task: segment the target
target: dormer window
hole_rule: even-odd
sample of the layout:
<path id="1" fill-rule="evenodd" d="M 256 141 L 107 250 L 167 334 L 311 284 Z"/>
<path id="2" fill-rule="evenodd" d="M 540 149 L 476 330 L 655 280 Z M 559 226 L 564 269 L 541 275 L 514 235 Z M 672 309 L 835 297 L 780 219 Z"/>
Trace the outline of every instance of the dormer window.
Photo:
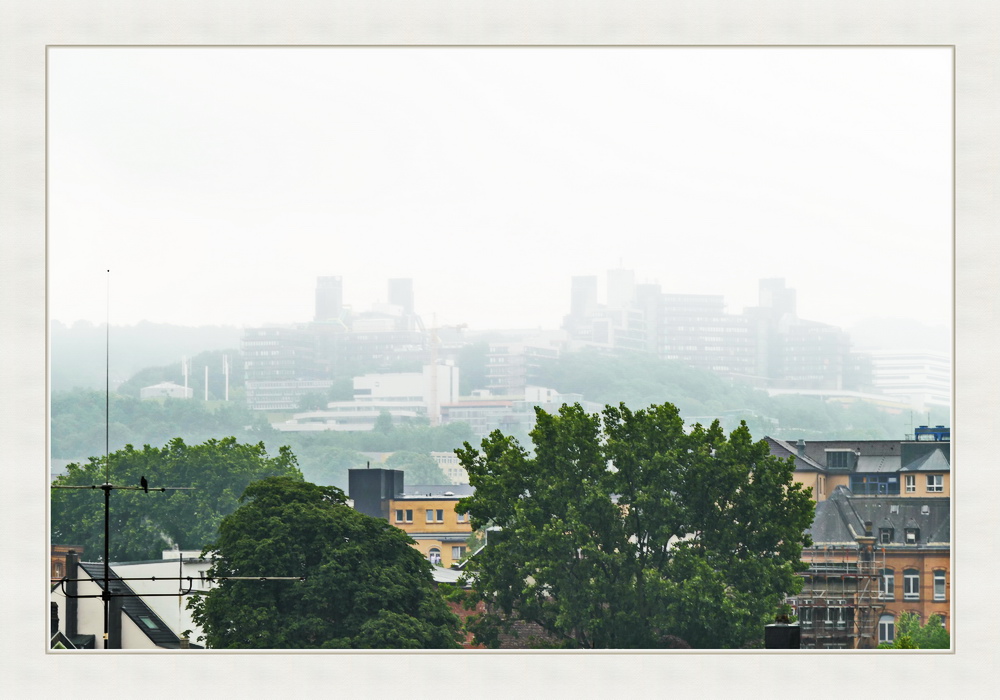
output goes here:
<path id="1" fill-rule="evenodd" d="M 934 492 L 943 492 L 943 475 L 937 474 L 927 475 L 927 492 L 931 493 Z"/>
<path id="2" fill-rule="evenodd" d="M 892 543 L 893 539 L 893 528 L 879 528 L 879 544 L 888 544 Z"/>
<path id="3" fill-rule="evenodd" d="M 917 544 L 919 537 L 919 528 L 905 528 L 905 540 L 906 544 Z"/>
<path id="4" fill-rule="evenodd" d="M 858 460 L 858 454 L 852 450 L 825 450 L 826 464 L 826 468 L 836 470 L 851 470 L 856 467 Z"/>

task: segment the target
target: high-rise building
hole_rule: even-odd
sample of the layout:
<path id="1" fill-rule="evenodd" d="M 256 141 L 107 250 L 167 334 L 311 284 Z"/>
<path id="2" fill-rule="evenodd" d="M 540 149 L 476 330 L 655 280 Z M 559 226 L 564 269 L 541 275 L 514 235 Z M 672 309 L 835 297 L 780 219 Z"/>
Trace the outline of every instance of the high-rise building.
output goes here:
<path id="1" fill-rule="evenodd" d="M 342 278 L 338 276 L 317 277 L 315 316 L 315 322 L 325 322 L 340 319 L 343 309 L 343 297 Z"/>
<path id="2" fill-rule="evenodd" d="M 614 310 L 627 309 L 635 303 L 635 276 L 633 270 L 619 268 L 607 271 L 607 308 Z"/>
<path id="3" fill-rule="evenodd" d="M 571 283 L 571 296 L 570 315 L 576 318 L 585 318 L 593 314 L 597 308 L 597 276 L 573 276 Z"/>
<path id="4" fill-rule="evenodd" d="M 408 278 L 388 279 L 388 304 L 401 307 L 403 315 L 410 315 L 414 313 L 414 305 L 413 280 Z"/>

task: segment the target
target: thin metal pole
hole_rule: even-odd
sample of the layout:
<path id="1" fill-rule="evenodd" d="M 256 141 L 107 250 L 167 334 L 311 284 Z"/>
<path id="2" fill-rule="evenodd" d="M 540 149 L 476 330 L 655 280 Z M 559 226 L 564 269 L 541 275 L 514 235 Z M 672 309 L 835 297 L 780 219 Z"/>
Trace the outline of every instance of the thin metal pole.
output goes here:
<path id="1" fill-rule="evenodd" d="M 104 560 L 104 589 L 102 595 L 104 612 L 103 647 L 108 650 L 109 642 L 110 610 L 110 579 L 109 546 L 110 520 L 109 516 L 111 487 L 109 438 L 110 426 L 110 295 L 110 270 L 107 270 L 106 305 L 106 480 L 104 485 L 105 507 Z"/>
<path id="2" fill-rule="evenodd" d="M 110 587 L 109 542 L 109 512 L 111 485 L 110 482 L 103 485 L 105 504 L 105 525 L 104 548 L 104 589 L 102 593 L 102 597 L 104 606 L 104 649 L 109 649 L 110 603 L 111 598 Z"/>

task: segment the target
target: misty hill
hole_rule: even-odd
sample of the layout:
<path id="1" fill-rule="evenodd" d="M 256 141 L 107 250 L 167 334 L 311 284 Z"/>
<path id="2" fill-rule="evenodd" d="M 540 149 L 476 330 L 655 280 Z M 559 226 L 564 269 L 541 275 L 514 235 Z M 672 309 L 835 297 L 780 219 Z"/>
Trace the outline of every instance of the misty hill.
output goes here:
<path id="1" fill-rule="evenodd" d="M 242 329 L 232 326 L 213 326 L 191 327 L 141 322 L 132 326 L 111 326 L 109 334 L 105 325 L 96 325 L 82 321 L 69 326 L 54 320 L 50 326 L 51 352 L 51 388 L 53 392 L 75 389 L 104 389 L 106 380 L 106 336 L 110 335 L 110 351 L 108 361 L 112 387 L 117 386 L 143 369 L 176 363 L 179 368 L 182 356 L 190 357 L 206 351 L 239 349 Z"/>

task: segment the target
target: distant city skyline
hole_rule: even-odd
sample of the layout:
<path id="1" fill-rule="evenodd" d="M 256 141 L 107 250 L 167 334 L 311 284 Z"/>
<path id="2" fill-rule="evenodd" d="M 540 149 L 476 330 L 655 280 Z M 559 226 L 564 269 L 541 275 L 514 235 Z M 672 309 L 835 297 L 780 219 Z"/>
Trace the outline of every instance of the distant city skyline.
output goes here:
<path id="1" fill-rule="evenodd" d="M 342 276 L 344 303 L 360 311 L 387 300 L 386 280 L 411 277 L 416 311 L 428 325 L 468 324 L 473 328 L 558 328 L 569 309 L 571 276 L 596 275 L 602 299 L 607 269 L 634 269 L 637 282 L 657 282 L 666 293 L 722 295 L 731 314 L 757 304 L 758 279 L 779 276 L 798 292 L 798 316 L 848 328 L 864 318 L 913 318 L 931 326 L 951 324 L 952 181 L 951 54 L 947 49 L 343 49 L 53 49 L 51 53 L 49 91 L 49 316 L 54 321 L 252 326 L 312 320 L 317 276 Z"/>

